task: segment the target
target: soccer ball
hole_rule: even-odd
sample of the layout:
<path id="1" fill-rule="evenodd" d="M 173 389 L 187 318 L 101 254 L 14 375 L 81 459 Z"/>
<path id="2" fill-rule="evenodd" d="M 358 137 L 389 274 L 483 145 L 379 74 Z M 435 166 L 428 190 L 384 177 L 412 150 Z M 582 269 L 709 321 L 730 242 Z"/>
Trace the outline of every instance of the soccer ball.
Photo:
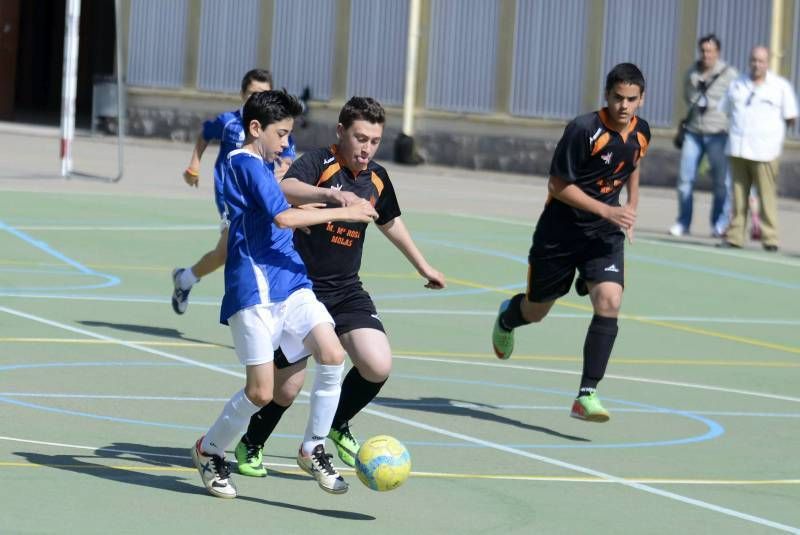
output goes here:
<path id="1" fill-rule="evenodd" d="M 368 439 L 361 445 L 356 458 L 356 473 L 360 481 L 372 490 L 381 491 L 393 490 L 403 484 L 408 477 L 411 469 L 410 455 L 404 445 L 394 438 L 386 435 L 380 435 Z"/>

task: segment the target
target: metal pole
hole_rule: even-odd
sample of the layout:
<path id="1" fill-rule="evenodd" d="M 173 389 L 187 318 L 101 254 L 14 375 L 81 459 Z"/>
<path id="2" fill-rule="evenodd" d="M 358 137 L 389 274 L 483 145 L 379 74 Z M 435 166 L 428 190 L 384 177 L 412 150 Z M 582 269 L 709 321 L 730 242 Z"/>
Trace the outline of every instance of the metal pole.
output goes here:
<path id="1" fill-rule="evenodd" d="M 769 47 L 770 47 L 769 69 L 775 73 L 780 74 L 781 61 L 784 55 L 782 47 L 783 41 L 783 26 L 784 0 L 772 0 L 772 10 Z"/>
<path id="2" fill-rule="evenodd" d="M 60 156 L 61 160 L 61 177 L 68 177 L 72 171 L 72 141 L 74 136 L 75 122 L 75 101 L 77 85 L 79 30 L 81 0 L 67 0 L 65 19 L 64 52 L 62 83 L 61 132 Z"/>
<path id="3" fill-rule="evenodd" d="M 418 54 L 420 14 L 421 0 L 409 0 L 409 17 L 407 41 L 406 67 L 405 80 L 402 130 L 407 136 L 412 136 L 414 127 L 415 90 L 417 81 L 417 68 Z"/>
<path id="4" fill-rule="evenodd" d="M 122 38 L 121 5 L 120 0 L 115 0 L 116 55 L 117 102 L 118 122 L 117 126 L 118 132 L 118 173 L 116 177 L 112 179 L 112 182 L 118 182 L 123 177 L 123 149 L 126 115 L 123 80 L 122 45 L 121 46 Z"/>

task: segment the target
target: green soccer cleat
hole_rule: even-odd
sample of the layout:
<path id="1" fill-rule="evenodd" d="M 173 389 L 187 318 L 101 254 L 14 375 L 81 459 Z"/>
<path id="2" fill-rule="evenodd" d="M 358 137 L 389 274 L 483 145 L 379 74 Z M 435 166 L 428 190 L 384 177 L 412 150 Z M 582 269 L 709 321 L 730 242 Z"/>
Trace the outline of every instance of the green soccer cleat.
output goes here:
<path id="1" fill-rule="evenodd" d="M 351 467 L 355 467 L 356 463 L 356 456 L 360 446 L 359 442 L 352 434 L 349 428 L 349 424 L 338 430 L 331 428 L 328 437 L 332 440 L 336 447 L 339 458 L 345 464 Z"/>
<path id="2" fill-rule="evenodd" d="M 240 440 L 235 449 L 235 456 L 237 463 L 239 473 L 245 476 L 252 477 L 266 477 L 267 471 L 263 465 L 263 445 L 250 445 Z"/>
<path id="3" fill-rule="evenodd" d="M 514 348 L 514 334 L 513 330 L 507 331 L 500 326 L 500 315 L 508 309 L 511 300 L 505 300 L 500 305 L 497 317 L 494 326 L 492 334 L 492 343 L 494 352 L 499 359 L 505 360 L 509 358 Z"/>
<path id="4" fill-rule="evenodd" d="M 608 421 L 610 418 L 608 411 L 602 405 L 596 393 L 592 392 L 591 394 L 577 397 L 573 403 L 570 416 L 577 419 L 599 423 Z"/>

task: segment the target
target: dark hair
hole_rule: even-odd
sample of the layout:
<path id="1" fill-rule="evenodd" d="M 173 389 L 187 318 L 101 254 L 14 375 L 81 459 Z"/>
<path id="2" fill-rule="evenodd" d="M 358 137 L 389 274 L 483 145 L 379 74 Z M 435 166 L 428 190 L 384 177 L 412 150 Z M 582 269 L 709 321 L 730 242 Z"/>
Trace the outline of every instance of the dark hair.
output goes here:
<path id="1" fill-rule="evenodd" d="M 377 100 L 369 97 L 360 97 L 354 96 L 344 105 L 340 112 L 338 122 L 342 124 L 345 129 L 349 128 L 355 120 L 365 120 L 371 123 L 385 124 L 385 110 Z"/>
<path id="2" fill-rule="evenodd" d="M 302 106 L 298 99 L 284 90 L 274 91 L 276 90 L 253 93 L 248 99 L 244 105 L 243 110 L 243 121 L 246 133 L 252 120 L 257 120 L 263 129 L 269 125 L 290 117 L 294 118 L 302 114 Z"/>
<path id="3" fill-rule="evenodd" d="M 718 51 L 721 51 L 721 43 L 718 37 L 713 33 L 711 33 L 700 37 L 698 41 L 698 48 L 702 46 L 705 42 L 712 42 L 716 47 Z"/>
<path id="4" fill-rule="evenodd" d="M 617 83 L 623 83 L 638 86 L 643 94 L 645 91 L 645 80 L 643 74 L 637 66 L 631 63 L 620 63 L 613 67 L 607 75 L 605 89 L 607 94 Z"/>
<path id="5" fill-rule="evenodd" d="M 273 80 L 271 72 L 265 69 L 252 69 L 245 74 L 241 83 L 241 93 L 244 94 L 251 82 L 256 81 L 264 83 L 268 83 L 272 88 L 273 84 Z"/>

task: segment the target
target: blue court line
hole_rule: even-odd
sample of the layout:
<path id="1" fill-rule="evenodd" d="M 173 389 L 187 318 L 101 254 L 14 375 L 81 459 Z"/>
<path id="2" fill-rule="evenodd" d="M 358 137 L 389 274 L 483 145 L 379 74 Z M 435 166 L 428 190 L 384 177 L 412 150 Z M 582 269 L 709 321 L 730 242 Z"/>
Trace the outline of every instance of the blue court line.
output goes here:
<path id="1" fill-rule="evenodd" d="M 5 231 L 35 248 L 40 250 L 46 254 L 55 258 L 72 267 L 82 274 L 91 277 L 99 277 L 107 282 L 90 285 L 72 286 L 55 287 L 14 288 L 15 291 L 44 291 L 94 289 L 104 288 L 114 286 L 120 284 L 120 279 L 115 276 L 97 272 L 85 266 L 79 262 L 67 256 L 53 248 L 44 241 L 38 240 L 27 234 L 1 221 L 0 222 L 0 231 Z"/>
<path id="2" fill-rule="evenodd" d="M 603 398 L 608 402 L 630 407 L 648 410 L 657 413 L 678 416 L 698 421 L 708 427 L 705 434 L 678 439 L 658 441 L 603 444 L 520 444 L 509 446 L 524 449 L 579 449 L 596 448 L 613 449 L 681 445 L 701 442 L 711 440 L 725 433 L 724 427 L 712 420 L 691 412 L 666 408 L 645 404 L 610 398 Z M 0 402 L 53 413 L 83 417 L 127 424 L 179 429 L 204 430 L 198 427 L 108 416 L 56 408 L 16 400 L 6 396 L 0 396 Z M 489 387 L 545 393 L 573 399 L 574 393 L 561 390 L 500 383 L 394 373 L 392 377 L 421 381 L 439 382 L 485 386 Z M 76 368 L 83 366 L 102 367 L 148 367 L 153 366 L 183 368 L 189 365 L 177 363 L 119 362 L 90 362 L 86 363 L 53 363 L 19 364 L 0 366 L 0 371 L 41 368 L 71 367 Z M 467 447 L 472 448 L 482 446 L 467 443 L 432 441 L 416 441 L 408 444 L 423 446 Z M 277 437 L 296 438 L 292 435 L 273 435 Z M 225 367 L 241 367 L 236 365 Z"/>

